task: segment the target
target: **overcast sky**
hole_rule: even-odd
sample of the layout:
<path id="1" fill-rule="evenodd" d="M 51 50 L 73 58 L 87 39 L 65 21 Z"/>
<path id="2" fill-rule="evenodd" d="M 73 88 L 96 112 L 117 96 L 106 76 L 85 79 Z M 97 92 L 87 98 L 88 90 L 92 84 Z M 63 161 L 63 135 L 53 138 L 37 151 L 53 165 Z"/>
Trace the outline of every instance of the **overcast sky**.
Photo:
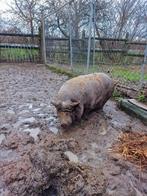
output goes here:
<path id="1" fill-rule="evenodd" d="M 0 12 L 2 12 L 8 9 L 8 4 L 10 4 L 12 0 L 0 0 Z"/>

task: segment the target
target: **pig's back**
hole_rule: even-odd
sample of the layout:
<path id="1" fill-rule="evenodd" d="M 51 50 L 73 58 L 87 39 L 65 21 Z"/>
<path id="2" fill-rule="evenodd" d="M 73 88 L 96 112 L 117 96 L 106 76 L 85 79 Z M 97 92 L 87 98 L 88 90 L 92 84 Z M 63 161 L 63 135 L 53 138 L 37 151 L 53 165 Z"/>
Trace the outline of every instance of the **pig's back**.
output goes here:
<path id="1" fill-rule="evenodd" d="M 108 90 L 110 91 L 111 86 L 113 86 L 112 83 L 112 81 L 106 74 L 102 73 L 93 73 L 95 74 L 82 75 L 69 80 L 63 84 L 63 85 L 60 89 L 58 95 L 60 100 L 64 101 L 67 100 L 72 99 L 84 102 L 90 102 L 91 100 L 95 100 L 99 95 L 104 96 L 106 95 Z"/>

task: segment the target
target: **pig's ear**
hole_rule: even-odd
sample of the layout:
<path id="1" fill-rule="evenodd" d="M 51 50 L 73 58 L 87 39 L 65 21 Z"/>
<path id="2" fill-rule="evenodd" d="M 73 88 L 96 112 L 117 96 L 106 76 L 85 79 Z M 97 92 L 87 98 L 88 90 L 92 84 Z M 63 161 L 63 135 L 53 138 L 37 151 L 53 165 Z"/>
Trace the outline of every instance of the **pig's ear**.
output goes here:
<path id="1" fill-rule="evenodd" d="M 61 102 L 57 101 L 51 101 L 52 106 L 53 105 L 58 109 L 62 108 L 61 107 Z"/>
<path id="2" fill-rule="evenodd" d="M 75 107 L 79 105 L 81 103 L 78 101 L 73 101 L 75 102 L 71 102 L 71 107 Z"/>

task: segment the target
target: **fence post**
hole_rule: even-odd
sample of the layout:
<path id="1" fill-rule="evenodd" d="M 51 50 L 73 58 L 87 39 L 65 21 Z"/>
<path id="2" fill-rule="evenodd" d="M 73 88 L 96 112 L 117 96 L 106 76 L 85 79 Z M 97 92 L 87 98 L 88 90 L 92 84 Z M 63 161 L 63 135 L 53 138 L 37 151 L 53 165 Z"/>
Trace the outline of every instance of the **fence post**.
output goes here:
<path id="1" fill-rule="evenodd" d="M 42 13 L 41 22 L 41 49 L 40 47 L 41 51 L 41 60 L 45 65 L 46 63 L 46 51 L 45 36 L 45 29 L 44 20 L 44 16 Z"/>
<path id="2" fill-rule="evenodd" d="M 70 67 L 72 70 L 73 66 L 73 53 L 72 40 L 72 30 L 71 17 L 71 6 L 72 2 L 70 2 L 69 5 L 69 13 L 68 11 L 69 19 L 69 40 L 70 54 Z"/>
<path id="3" fill-rule="evenodd" d="M 93 0 L 91 0 L 90 5 L 90 11 L 89 26 L 89 31 L 88 29 L 89 33 L 88 45 L 87 58 L 87 71 L 88 73 L 90 63 L 90 59 L 91 47 L 91 32 L 92 24 L 93 10 Z"/>
<path id="4" fill-rule="evenodd" d="M 144 60 L 141 67 L 141 78 L 140 83 L 141 87 L 143 87 L 144 79 L 144 68 L 146 63 L 147 65 L 147 44 L 144 51 Z"/>

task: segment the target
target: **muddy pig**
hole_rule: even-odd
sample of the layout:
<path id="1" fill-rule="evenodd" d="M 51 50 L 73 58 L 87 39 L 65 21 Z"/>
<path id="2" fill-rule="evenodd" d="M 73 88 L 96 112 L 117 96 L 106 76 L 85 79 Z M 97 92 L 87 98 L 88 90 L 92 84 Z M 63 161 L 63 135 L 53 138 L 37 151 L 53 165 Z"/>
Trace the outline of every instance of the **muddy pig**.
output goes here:
<path id="1" fill-rule="evenodd" d="M 97 109 L 101 109 L 107 101 L 111 96 L 114 88 L 114 84 L 112 79 L 110 77 L 103 73 L 92 73 L 94 74 L 83 75 L 76 77 L 65 82 L 58 92 L 56 99 L 52 101 L 52 104 L 56 107 L 58 116 L 62 127 L 66 128 L 74 122 L 81 119 L 81 118 L 85 112 L 88 112 Z"/>

